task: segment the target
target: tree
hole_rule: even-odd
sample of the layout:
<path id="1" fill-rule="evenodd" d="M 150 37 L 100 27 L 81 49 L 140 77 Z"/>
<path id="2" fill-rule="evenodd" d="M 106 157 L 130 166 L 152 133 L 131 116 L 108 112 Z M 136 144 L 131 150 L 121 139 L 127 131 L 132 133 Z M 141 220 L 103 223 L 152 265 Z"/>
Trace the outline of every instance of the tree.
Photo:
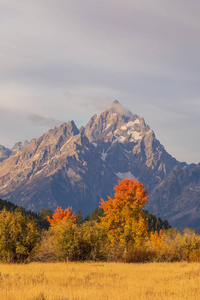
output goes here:
<path id="1" fill-rule="evenodd" d="M 0 211 L 0 261 L 7 262 L 21 262 L 26 260 L 33 250 L 39 243 L 39 231 L 34 221 L 27 218 L 20 213 L 15 212 L 11 212 L 4 210 Z"/>
<path id="2" fill-rule="evenodd" d="M 81 210 L 80 208 L 77 212 L 76 219 L 76 223 L 79 225 L 81 225 L 84 221 Z"/>
<path id="3" fill-rule="evenodd" d="M 8 211 L 14 211 L 18 206 L 13 203 L 12 202 L 0 199 L 0 210 L 3 210 L 4 208 Z"/>
<path id="4" fill-rule="evenodd" d="M 42 219 L 47 219 L 47 217 L 52 217 L 53 213 L 54 212 L 50 209 L 48 209 L 40 208 L 40 215 Z"/>
<path id="5" fill-rule="evenodd" d="M 38 261 L 51 261 L 62 260 L 69 261 L 98 260 L 105 260 L 107 256 L 108 252 L 108 245 L 109 243 L 106 230 L 99 225 L 99 223 L 90 221 L 82 223 L 81 225 L 75 224 L 77 223 L 72 223 L 72 220 L 68 220 L 66 223 L 57 224 L 53 227 L 51 227 L 49 231 L 43 232 L 42 236 L 41 247 L 35 255 L 34 259 Z"/>
<path id="6" fill-rule="evenodd" d="M 108 196 L 108 200 L 104 201 L 102 198 L 100 207 L 102 207 L 105 215 L 104 217 L 100 217 L 102 226 L 106 228 L 108 231 L 111 241 L 116 242 L 120 242 L 127 246 L 130 242 L 133 244 L 140 244 L 143 236 L 147 235 L 146 218 L 145 220 L 143 209 L 146 204 L 148 200 L 147 192 L 142 184 L 136 180 L 127 179 L 118 181 L 118 185 L 114 187 L 115 192 L 114 198 Z"/>
<path id="7" fill-rule="evenodd" d="M 148 231 L 154 231 L 155 233 L 156 229 L 159 233 L 160 229 L 167 229 L 171 228 L 171 225 L 167 222 L 169 221 L 165 220 L 163 221 L 160 217 L 158 218 L 154 215 L 150 213 L 149 212 L 144 210 L 144 217 L 148 220 L 147 223 L 147 227 Z"/>
<path id="8" fill-rule="evenodd" d="M 84 221 L 86 222 L 90 220 L 90 217 L 88 213 L 85 217 Z"/>
<path id="9" fill-rule="evenodd" d="M 95 261 L 104 260 L 107 258 L 108 252 L 108 245 L 109 243 L 106 230 L 105 229 L 101 227 L 99 223 L 94 221 L 87 221 L 89 222 L 84 222 L 80 228 L 79 229 L 79 233 L 78 237 L 79 241 L 79 254 L 78 259 L 81 260 L 91 260 Z"/>
<path id="10" fill-rule="evenodd" d="M 55 252 L 55 257 L 57 257 L 62 260 L 74 260 L 74 256 L 75 258 L 79 247 L 77 236 L 78 228 L 77 224 L 70 219 L 68 219 L 66 223 L 66 221 L 58 223 L 51 227 L 48 233 L 49 233 L 49 237 L 50 243 L 53 247 Z"/>
<path id="11" fill-rule="evenodd" d="M 47 219 L 50 224 L 52 228 L 53 227 L 58 224 L 66 223 L 69 220 L 71 220 L 73 224 L 74 223 L 76 222 L 76 217 L 74 212 L 72 212 L 72 207 L 68 207 L 68 208 L 64 210 L 60 207 L 57 207 L 54 214 L 53 213 L 52 218 L 49 216 L 48 215 Z"/>
<path id="12" fill-rule="evenodd" d="M 46 246 L 47 245 L 51 245 L 50 254 L 50 259 L 54 258 L 67 259 L 72 259 L 75 251 L 78 245 L 75 238 L 77 229 L 75 212 L 72 212 L 72 207 L 68 207 L 68 208 L 64 210 L 58 206 L 51 218 L 49 215 L 47 219 L 50 224 L 50 229 L 47 234 L 42 241 L 41 251 L 39 251 L 37 255 L 41 256 L 40 252 L 44 252 L 46 256 Z"/>
<path id="13" fill-rule="evenodd" d="M 93 221 L 100 222 L 100 217 L 103 217 L 104 215 L 103 209 L 99 207 L 96 207 L 94 211 L 91 213 L 90 217 L 90 221 Z"/>
<path id="14" fill-rule="evenodd" d="M 163 243 L 165 238 L 165 234 L 161 228 L 159 232 L 157 230 L 154 232 L 150 232 L 150 237 L 151 245 L 154 247 L 159 247 L 163 246 Z"/>

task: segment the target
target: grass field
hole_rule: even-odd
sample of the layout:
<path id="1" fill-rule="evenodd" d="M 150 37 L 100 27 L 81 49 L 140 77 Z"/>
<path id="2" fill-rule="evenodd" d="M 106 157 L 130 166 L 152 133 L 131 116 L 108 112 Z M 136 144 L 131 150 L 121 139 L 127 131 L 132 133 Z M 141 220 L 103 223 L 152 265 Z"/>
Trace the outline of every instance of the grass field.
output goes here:
<path id="1" fill-rule="evenodd" d="M 0 299 L 19 300 L 27 299 L 36 300 L 58 300 L 69 300 L 88 299 L 101 300 L 112 299 L 117 300 L 126 299 L 200 299 L 200 263 L 158 263 L 136 264 L 110 263 L 73 263 L 46 263 L 14 264 L 0 264 Z"/>

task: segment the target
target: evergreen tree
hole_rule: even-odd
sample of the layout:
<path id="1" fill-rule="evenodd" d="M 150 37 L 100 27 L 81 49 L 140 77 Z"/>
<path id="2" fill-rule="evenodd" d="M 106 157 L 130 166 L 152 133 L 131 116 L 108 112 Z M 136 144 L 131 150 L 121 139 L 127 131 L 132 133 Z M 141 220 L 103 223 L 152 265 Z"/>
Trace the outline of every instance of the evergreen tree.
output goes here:
<path id="1" fill-rule="evenodd" d="M 81 210 L 80 208 L 77 212 L 76 219 L 76 223 L 79 225 L 83 223 L 84 221 Z"/>

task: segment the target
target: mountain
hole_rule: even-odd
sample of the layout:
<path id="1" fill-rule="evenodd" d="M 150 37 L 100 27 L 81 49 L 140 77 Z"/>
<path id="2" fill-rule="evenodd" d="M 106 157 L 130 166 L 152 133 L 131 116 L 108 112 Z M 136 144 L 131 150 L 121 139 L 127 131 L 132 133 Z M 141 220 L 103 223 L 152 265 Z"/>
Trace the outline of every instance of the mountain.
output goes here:
<path id="1" fill-rule="evenodd" d="M 26 140 L 25 139 L 24 143 L 20 142 L 15 143 L 15 145 L 11 148 L 12 154 L 16 154 L 17 153 L 21 150 L 30 143 Z"/>
<path id="2" fill-rule="evenodd" d="M 0 146 L 0 162 L 4 160 L 5 159 L 6 159 L 12 155 L 12 151 L 9 149 L 1 145 Z"/>
<path id="3" fill-rule="evenodd" d="M 199 194 L 199 166 L 179 162 L 168 153 L 156 138 L 155 133 L 145 123 L 144 119 L 124 109 L 118 101 L 114 101 L 110 108 L 99 115 L 94 115 L 85 126 L 78 129 L 73 121 L 61 125 L 50 130 L 39 138 L 32 141 L 19 149 L 9 157 L 0 162 L 0 198 L 11 201 L 28 209 L 37 210 L 41 207 L 55 209 L 58 205 L 64 208 L 70 205 L 76 210 L 81 209 L 84 214 L 89 213 L 99 205 L 100 198 L 106 199 L 108 195 L 113 196 L 113 187 L 119 179 L 130 178 L 136 178 L 144 184 L 150 195 L 148 206 L 149 211 L 156 214 L 162 218 L 166 217 L 173 225 L 182 220 L 182 225 L 193 224 L 192 212 L 186 204 L 192 187 L 195 199 L 194 203 L 195 209 L 200 201 Z M 195 220 L 195 227 L 200 226 Z M 185 205 L 182 204 L 183 196 Z"/>
<path id="4" fill-rule="evenodd" d="M 5 147 L 1 145 L 0 146 L 0 162 L 14 154 L 18 153 L 19 151 L 23 149 L 23 147 L 24 147 L 29 144 L 27 140 L 25 140 L 23 144 L 21 142 L 15 143 L 15 145 L 10 149 Z"/>

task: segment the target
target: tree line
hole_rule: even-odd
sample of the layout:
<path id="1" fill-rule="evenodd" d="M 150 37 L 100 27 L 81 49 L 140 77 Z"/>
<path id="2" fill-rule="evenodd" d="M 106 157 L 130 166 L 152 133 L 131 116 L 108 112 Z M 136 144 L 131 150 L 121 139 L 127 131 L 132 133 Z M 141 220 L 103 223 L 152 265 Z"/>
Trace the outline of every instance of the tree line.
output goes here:
<path id="1" fill-rule="evenodd" d="M 64 210 L 58 206 L 54 213 L 49 209 L 40 209 L 39 213 L 27 211 L 22 207 L 5 200 L 0 200 L 0 261 L 8 263 L 18 262 L 41 261 L 49 262 L 54 261 L 83 261 L 87 260 L 100 261 L 148 262 L 149 261 L 200 261 L 200 236 L 192 229 L 187 228 L 182 232 L 170 226 L 167 220 L 163 220 L 143 210 L 148 200 L 147 192 L 142 184 L 136 180 L 126 179 L 121 181 L 114 187 L 115 193 L 113 198 L 108 196 L 107 200 L 101 199 L 100 206 L 95 209 L 90 215 L 82 216 L 81 209 L 75 214 L 70 206 Z"/>

